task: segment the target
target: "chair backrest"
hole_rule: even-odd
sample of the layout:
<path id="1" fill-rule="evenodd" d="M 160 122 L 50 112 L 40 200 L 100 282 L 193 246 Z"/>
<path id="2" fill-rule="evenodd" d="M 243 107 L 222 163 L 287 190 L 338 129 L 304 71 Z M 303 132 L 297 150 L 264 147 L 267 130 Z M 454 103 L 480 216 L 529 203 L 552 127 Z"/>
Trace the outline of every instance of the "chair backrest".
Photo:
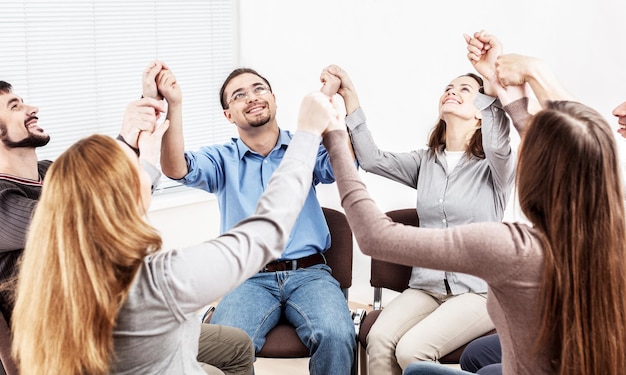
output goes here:
<path id="1" fill-rule="evenodd" d="M 374 305 L 375 309 L 380 308 L 380 300 L 381 288 L 393 290 L 397 292 L 401 292 L 408 288 L 408 285 L 411 274 L 412 267 L 408 266 L 375 259 L 371 258 L 371 275 L 370 282 L 371 286 L 375 288 Z M 409 209 L 401 209 L 386 212 L 386 215 L 396 222 L 407 225 L 418 226 L 419 221 L 416 209 L 411 208 Z"/>
<path id="2" fill-rule="evenodd" d="M 331 267 L 333 276 L 337 279 L 345 295 L 347 293 L 347 289 L 351 287 L 352 283 L 353 257 L 353 239 L 352 232 L 344 213 L 334 209 L 326 207 L 322 207 L 323 212 L 329 228 L 331 237 L 331 246 L 324 254 L 328 265 Z"/>
<path id="3" fill-rule="evenodd" d="M 4 317 L 2 313 L 0 313 L 0 359 L 2 363 L 2 368 L 0 368 L 0 374 L 14 375 L 18 375 L 17 366 L 13 359 L 11 355 L 11 347 L 12 337 L 11 333 L 10 328 Z"/>

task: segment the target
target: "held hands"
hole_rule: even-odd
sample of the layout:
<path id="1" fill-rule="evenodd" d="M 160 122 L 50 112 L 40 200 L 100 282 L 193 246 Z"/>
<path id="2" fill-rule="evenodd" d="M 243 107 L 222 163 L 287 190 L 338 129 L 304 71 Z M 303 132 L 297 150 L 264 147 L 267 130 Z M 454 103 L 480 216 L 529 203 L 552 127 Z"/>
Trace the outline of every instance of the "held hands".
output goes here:
<path id="1" fill-rule="evenodd" d="M 349 76 L 343 69 L 336 65 L 330 65 L 324 68 L 320 76 L 320 81 L 324 84 L 321 90 L 324 93 L 330 96 L 334 95 L 336 93 L 343 97 L 347 114 L 350 114 L 360 107 L 360 103 L 358 97 L 355 87 Z"/>
<path id="2" fill-rule="evenodd" d="M 120 134 L 129 145 L 138 149 L 138 139 L 141 132 L 154 132 L 162 112 L 165 111 L 165 105 L 162 101 L 146 97 L 139 100 L 134 101 L 128 104 L 125 111 L 123 119 L 122 128 Z"/>
<path id="3" fill-rule="evenodd" d="M 502 46 L 498 39 L 482 30 L 473 34 L 473 37 L 464 33 L 464 37 L 467 43 L 468 58 L 474 66 L 476 70 L 485 80 L 485 93 L 492 96 L 497 96 L 504 106 L 525 96 L 525 80 L 510 81 L 510 76 L 514 72 L 506 68 L 508 55 L 502 55 Z"/>
<path id="4" fill-rule="evenodd" d="M 169 105 L 173 105 L 180 104 L 182 100 L 182 92 L 177 83 L 176 78 L 172 71 L 161 61 L 155 60 L 145 69 L 142 76 L 143 96 L 158 99 L 158 100 L 165 99 Z"/>
<path id="5" fill-rule="evenodd" d="M 147 98 L 153 98 L 159 100 L 163 99 L 162 95 L 159 93 L 156 81 L 156 77 L 163 68 L 168 69 L 161 61 L 155 60 L 149 64 L 149 65 L 144 71 L 142 75 L 142 97 Z"/>
<path id="6" fill-rule="evenodd" d="M 320 91 L 330 97 L 338 93 L 341 85 L 341 79 L 338 77 L 326 71 L 323 71 L 320 77 L 320 81 L 321 81 L 323 85 L 320 90 Z"/>
<path id="7" fill-rule="evenodd" d="M 299 112 L 298 121 L 298 131 L 305 131 L 320 135 L 324 134 L 329 131 L 341 129 L 345 130 L 345 123 L 332 99 L 328 96 L 321 92 L 314 92 L 307 95 L 303 98 Z"/>
<path id="8" fill-rule="evenodd" d="M 500 85 L 504 87 L 511 86 L 518 86 L 526 83 L 531 72 L 532 67 L 542 63 L 538 59 L 527 56 L 512 54 L 507 55 L 503 54 L 502 44 L 492 35 L 489 34 L 484 30 L 474 33 L 472 37 L 464 33 L 464 37 L 467 43 L 467 57 L 474 66 L 477 72 L 494 85 Z"/>
<path id="9" fill-rule="evenodd" d="M 140 135 L 145 138 L 147 134 L 152 134 L 157 128 L 157 123 L 162 113 L 166 111 L 167 106 L 163 99 L 167 100 L 168 105 L 173 105 L 180 104 L 182 98 L 182 94 L 180 88 L 177 84 L 175 76 L 163 62 L 155 60 L 142 72 L 142 99 L 132 102 L 128 104 L 124 115 L 122 127 L 120 134 L 128 144 L 132 147 L 141 149 L 139 142 Z M 161 125 L 163 132 L 169 127 Z"/>
<path id="10" fill-rule="evenodd" d="M 533 68 L 533 67 L 542 65 L 543 61 L 533 57 L 514 54 L 507 54 L 499 57 L 496 64 L 496 71 L 498 78 L 503 86 L 516 85 L 521 85 L 527 82 Z"/>
<path id="11" fill-rule="evenodd" d="M 143 131 L 139 133 L 138 140 L 138 147 L 140 151 L 140 157 L 154 165 L 158 164 L 160 156 L 161 145 L 163 136 L 169 127 L 169 120 L 165 120 L 162 124 L 157 126 L 153 131 Z"/>
<path id="12" fill-rule="evenodd" d="M 467 43 L 468 58 L 475 68 L 478 73 L 491 82 L 497 82 L 496 73 L 496 60 L 502 53 L 502 45 L 494 36 L 487 34 L 486 30 L 482 30 L 474 33 L 473 37 L 466 34 L 463 35 Z"/>

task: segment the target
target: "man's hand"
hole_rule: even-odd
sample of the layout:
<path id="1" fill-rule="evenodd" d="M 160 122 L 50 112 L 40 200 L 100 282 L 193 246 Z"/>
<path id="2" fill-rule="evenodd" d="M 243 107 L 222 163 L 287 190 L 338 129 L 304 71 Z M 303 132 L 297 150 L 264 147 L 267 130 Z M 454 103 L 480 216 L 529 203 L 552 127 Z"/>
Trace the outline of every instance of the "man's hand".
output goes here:
<path id="1" fill-rule="evenodd" d="M 167 66 L 160 61 L 156 60 L 149 64 L 149 65 L 144 71 L 142 75 L 142 98 L 152 98 L 160 100 L 163 99 L 157 87 L 156 77 L 160 73 L 162 69 L 167 69 Z"/>
<path id="2" fill-rule="evenodd" d="M 168 103 L 168 105 L 176 105 L 182 103 L 182 91 L 180 87 L 177 83 L 176 78 L 172 71 L 165 67 L 157 74 L 156 80 L 156 84 L 159 92 L 165 99 Z"/>

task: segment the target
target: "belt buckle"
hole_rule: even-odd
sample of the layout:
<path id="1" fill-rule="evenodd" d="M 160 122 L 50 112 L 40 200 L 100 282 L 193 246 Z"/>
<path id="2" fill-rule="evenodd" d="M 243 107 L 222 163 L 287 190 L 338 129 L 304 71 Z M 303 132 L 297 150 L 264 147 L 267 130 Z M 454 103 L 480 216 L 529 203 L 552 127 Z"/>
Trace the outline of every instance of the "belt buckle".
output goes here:
<path id="1" fill-rule="evenodd" d="M 291 266 L 285 268 L 294 271 L 298 269 L 298 260 L 296 259 L 291 260 L 285 261 Z"/>

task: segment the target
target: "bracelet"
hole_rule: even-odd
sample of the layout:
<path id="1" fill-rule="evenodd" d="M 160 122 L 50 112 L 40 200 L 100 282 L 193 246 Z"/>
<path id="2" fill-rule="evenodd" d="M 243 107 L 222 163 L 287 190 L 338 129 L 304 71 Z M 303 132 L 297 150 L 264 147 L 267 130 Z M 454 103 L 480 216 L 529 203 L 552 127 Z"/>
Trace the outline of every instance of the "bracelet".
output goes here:
<path id="1" fill-rule="evenodd" d="M 129 144 L 120 133 L 116 138 L 118 140 L 122 142 L 126 145 L 132 150 L 134 151 L 138 158 L 139 156 L 140 158 L 140 152 L 139 148 L 137 148 Z"/>

